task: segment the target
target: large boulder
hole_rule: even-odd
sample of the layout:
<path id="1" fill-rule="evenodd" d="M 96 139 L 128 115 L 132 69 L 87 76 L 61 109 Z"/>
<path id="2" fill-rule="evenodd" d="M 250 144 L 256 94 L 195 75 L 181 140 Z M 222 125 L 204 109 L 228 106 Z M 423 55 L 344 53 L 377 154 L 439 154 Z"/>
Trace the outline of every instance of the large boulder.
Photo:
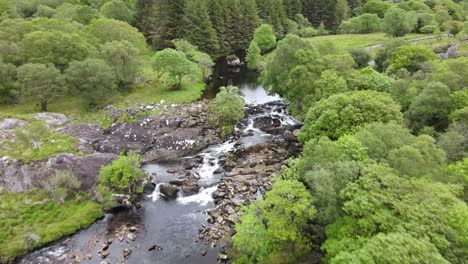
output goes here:
<path id="1" fill-rule="evenodd" d="M 162 195 L 167 199 L 173 199 L 177 198 L 177 195 L 179 191 L 176 187 L 170 184 L 161 184 L 160 186 L 160 190 L 159 190 Z"/>
<path id="2" fill-rule="evenodd" d="M 0 122 L 0 130 L 11 130 L 17 128 L 21 128 L 25 126 L 26 124 L 26 122 L 22 120 L 16 119 L 7 118 L 1 121 Z"/>
<path id="3" fill-rule="evenodd" d="M 44 180 L 57 170 L 66 170 L 70 169 L 74 174 L 82 183 L 81 190 L 88 190 L 97 183 L 97 177 L 102 166 L 110 164 L 113 160 L 117 158 L 117 155 L 110 153 L 95 153 L 85 156 L 78 156 L 74 154 L 67 154 L 63 153 L 52 157 L 47 161 L 41 161 L 26 163 L 16 160 L 11 160 L 7 158 L 0 159 L 0 189 L 5 189 L 12 192 L 23 192 L 31 190 L 32 188 L 40 186 Z"/>
<path id="4" fill-rule="evenodd" d="M 52 127 L 59 127 L 64 125 L 68 122 L 68 118 L 64 115 L 59 113 L 52 113 L 40 112 L 42 113 L 38 113 L 34 116 L 38 119 L 42 120 L 47 124 Z"/>
<path id="5" fill-rule="evenodd" d="M 98 175 L 101 168 L 109 164 L 118 157 L 116 154 L 110 153 L 93 153 L 93 154 L 81 157 L 73 154 L 59 154 L 54 157 L 50 158 L 47 165 L 52 170 L 65 170 L 69 169 L 73 171 L 74 175 L 81 181 L 81 189 L 87 190 L 94 186 L 97 182 Z"/>

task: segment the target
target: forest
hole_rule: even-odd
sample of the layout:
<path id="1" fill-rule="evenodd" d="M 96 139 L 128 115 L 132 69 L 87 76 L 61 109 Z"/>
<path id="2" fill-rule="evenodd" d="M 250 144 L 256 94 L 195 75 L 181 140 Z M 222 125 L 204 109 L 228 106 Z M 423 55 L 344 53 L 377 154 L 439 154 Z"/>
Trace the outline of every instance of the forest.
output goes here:
<path id="1" fill-rule="evenodd" d="M 97 171 L 94 185 L 83 188 L 86 180 L 65 169 L 48 172 L 46 177 L 22 191 L 6 177 L 12 164 L 41 165 L 62 152 L 81 157 L 89 155 L 75 135 L 39 118 L 41 114 L 61 113 L 78 125 L 90 124 L 110 135 L 116 124 L 130 124 L 169 112 L 168 108 L 199 102 L 213 78 L 215 65 L 239 58 L 248 70 L 259 75 L 258 82 L 271 94 L 277 94 L 287 103 L 289 113 L 304 125 L 293 133 L 302 148 L 287 160 L 262 198 L 236 207 L 235 233 L 222 239 L 231 263 L 466 263 L 468 254 L 468 0 L 0 0 L 0 156 L 4 157 L 0 164 L 0 263 L 12 263 L 15 258 L 88 226 L 104 216 L 116 203 L 115 194 L 128 195 L 133 202 L 142 193 L 149 176 L 141 169 L 145 154 L 129 147 L 118 153 Z M 223 87 L 206 108 L 209 124 L 221 139 L 231 139 L 248 111 L 236 87 Z"/>

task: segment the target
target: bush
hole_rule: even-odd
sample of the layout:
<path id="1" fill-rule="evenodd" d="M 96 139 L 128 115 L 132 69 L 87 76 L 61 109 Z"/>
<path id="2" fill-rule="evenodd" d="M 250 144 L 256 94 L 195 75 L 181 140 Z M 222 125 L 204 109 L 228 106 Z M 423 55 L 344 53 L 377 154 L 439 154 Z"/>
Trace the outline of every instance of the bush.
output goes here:
<path id="1" fill-rule="evenodd" d="M 80 180 L 75 176 L 71 170 L 56 170 L 55 173 L 42 184 L 44 189 L 49 192 L 54 199 L 61 203 L 62 203 L 73 194 L 73 191 L 78 191 L 81 185 Z"/>
<path id="2" fill-rule="evenodd" d="M 221 133 L 223 137 L 233 132 L 235 126 L 244 116 L 244 101 L 238 94 L 238 88 L 233 86 L 227 87 L 221 87 L 219 92 L 216 96 L 212 103 L 211 107 L 211 111 L 213 115 L 214 122 L 221 127 L 222 132 Z"/>
<path id="3" fill-rule="evenodd" d="M 306 118 L 304 127 L 300 130 L 299 139 L 304 143 L 314 138 L 322 136 L 326 136 L 332 139 L 337 139 L 343 135 L 351 132 L 366 124 L 377 122 L 381 122 L 386 123 L 392 121 L 402 122 L 402 116 L 399 105 L 395 103 L 389 94 L 373 91 L 355 91 L 335 95 L 320 101 L 308 111 Z"/>
<path id="4" fill-rule="evenodd" d="M 354 49 L 350 49 L 349 52 L 353 58 L 356 63 L 356 65 L 358 68 L 362 68 L 368 66 L 369 61 L 371 60 L 371 56 L 370 55 L 365 49 L 361 48 L 352 48 Z"/>
<path id="5" fill-rule="evenodd" d="M 102 168 L 99 174 L 99 185 L 109 188 L 109 190 L 115 193 L 131 195 L 143 192 L 141 185 L 146 174 L 140 167 L 141 166 L 140 161 L 141 157 L 137 154 L 133 152 L 129 152 L 127 155 L 121 154 L 117 160 L 115 160 L 109 165 Z"/>
<path id="6" fill-rule="evenodd" d="M 422 27 L 420 30 L 421 33 L 426 34 L 431 34 L 435 32 L 437 28 L 435 25 L 429 25 Z"/>

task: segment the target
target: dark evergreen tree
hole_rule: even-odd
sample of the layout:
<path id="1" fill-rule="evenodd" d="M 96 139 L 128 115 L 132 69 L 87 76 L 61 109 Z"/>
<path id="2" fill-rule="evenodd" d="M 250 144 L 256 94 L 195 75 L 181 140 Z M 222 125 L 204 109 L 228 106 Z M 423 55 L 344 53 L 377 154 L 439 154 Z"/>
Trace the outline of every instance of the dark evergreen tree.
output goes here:
<path id="1" fill-rule="evenodd" d="M 216 31 L 215 30 L 210 19 L 208 9 L 208 4 L 207 0 L 191 0 L 186 3 L 184 10 L 184 15 L 182 23 L 183 27 L 182 26 L 183 31 L 182 35 L 184 39 L 185 39 L 194 45 L 198 46 L 199 50 L 206 52 L 210 54 L 214 54 L 218 51 L 219 47 Z"/>
<path id="2" fill-rule="evenodd" d="M 138 13 L 135 24 L 148 40 L 153 47 L 160 49 L 166 46 L 168 41 L 167 33 L 168 29 L 167 25 L 168 23 L 168 0 L 139 0 L 137 8 L 138 9 Z"/>
<path id="3" fill-rule="evenodd" d="M 182 29 L 184 13 L 185 0 L 168 0 L 167 13 L 168 11 L 167 22 L 167 34 L 166 32 L 167 39 L 171 40 L 174 39 L 181 38 L 183 34 L 183 29 Z M 188 1 L 186 2 L 190 2 L 192 1 Z"/>
<path id="4" fill-rule="evenodd" d="M 210 0 L 209 3 L 209 7 L 210 17 L 213 27 L 214 28 L 216 32 L 219 45 L 218 53 L 220 54 L 224 54 L 228 53 L 229 50 L 227 50 L 229 45 L 226 41 L 225 33 L 226 31 L 226 24 L 225 17 L 222 0 Z"/>
<path id="5" fill-rule="evenodd" d="M 292 19 L 294 19 L 297 14 L 301 14 L 302 10 L 302 0 L 283 0 L 284 9 L 286 14 L 287 18 Z"/>
<path id="6" fill-rule="evenodd" d="M 249 45 L 249 44 L 253 37 L 253 34 L 259 23 L 259 18 L 257 13 L 256 0 L 244 0 L 240 6 L 240 10 L 242 14 L 242 21 L 241 19 L 242 28 L 241 26 L 243 38 L 238 49 L 246 49 Z"/>
<path id="7" fill-rule="evenodd" d="M 323 22 L 328 29 L 336 29 L 340 23 L 337 18 L 337 13 L 336 9 L 338 0 L 303 0 L 302 3 L 303 15 L 311 22 L 314 27 L 318 27 Z"/>

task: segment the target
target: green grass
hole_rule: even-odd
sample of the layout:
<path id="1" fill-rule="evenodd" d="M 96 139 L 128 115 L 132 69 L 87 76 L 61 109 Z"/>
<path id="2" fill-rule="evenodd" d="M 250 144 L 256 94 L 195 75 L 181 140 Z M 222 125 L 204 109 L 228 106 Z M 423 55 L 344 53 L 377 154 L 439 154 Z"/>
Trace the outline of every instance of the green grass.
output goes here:
<path id="1" fill-rule="evenodd" d="M 334 44 L 336 48 L 344 50 L 351 47 L 360 47 L 362 48 L 382 43 L 389 39 L 384 33 L 374 33 L 370 34 L 344 34 L 336 35 L 318 36 L 307 39 L 313 43 L 318 42 L 329 41 Z M 409 34 L 402 38 L 405 39 L 410 40 L 412 39 L 427 36 L 420 34 Z"/>
<path id="2" fill-rule="evenodd" d="M 161 85 L 150 85 L 146 84 L 134 88 L 128 93 L 118 95 L 108 98 L 104 105 L 112 104 L 118 107 L 123 108 L 131 107 L 136 104 L 144 104 L 157 103 L 164 99 L 166 104 L 185 103 L 191 102 L 200 99 L 205 88 L 205 83 L 199 83 L 195 84 L 187 81 L 180 90 L 175 91 Z M 49 105 L 48 111 L 65 114 L 69 118 L 81 120 L 95 120 L 99 123 L 101 123 L 99 112 L 91 110 L 87 107 L 86 102 L 79 97 L 75 96 L 69 96 Z M 7 117 L 17 117 L 36 113 L 40 111 L 40 106 L 35 102 L 25 102 L 20 104 L 10 105 L 0 105 L 0 116 Z"/>
<path id="3" fill-rule="evenodd" d="M 42 121 L 28 119 L 28 124 L 23 128 L 18 128 L 14 130 L 14 132 L 5 139 L 0 139 L 0 156 L 7 156 L 24 161 L 31 161 L 47 159 L 49 157 L 54 154 L 61 153 L 77 153 L 78 141 L 69 135 L 56 132 L 47 127 Z"/>
<path id="4" fill-rule="evenodd" d="M 4 190 L 0 192 L 0 263 L 8 262 L 18 256 L 26 253 L 31 250 L 42 246 L 58 239 L 64 236 L 72 234 L 78 230 L 88 226 L 98 219 L 102 217 L 103 213 L 98 203 L 91 201 L 87 195 L 83 194 L 78 194 L 72 199 L 67 200 L 62 205 L 50 199 L 48 193 L 42 190 L 36 190 L 26 193 L 10 193 Z M 26 238 L 28 234 L 36 234 L 39 238 L 36 243 L 28 244 Z"/>

